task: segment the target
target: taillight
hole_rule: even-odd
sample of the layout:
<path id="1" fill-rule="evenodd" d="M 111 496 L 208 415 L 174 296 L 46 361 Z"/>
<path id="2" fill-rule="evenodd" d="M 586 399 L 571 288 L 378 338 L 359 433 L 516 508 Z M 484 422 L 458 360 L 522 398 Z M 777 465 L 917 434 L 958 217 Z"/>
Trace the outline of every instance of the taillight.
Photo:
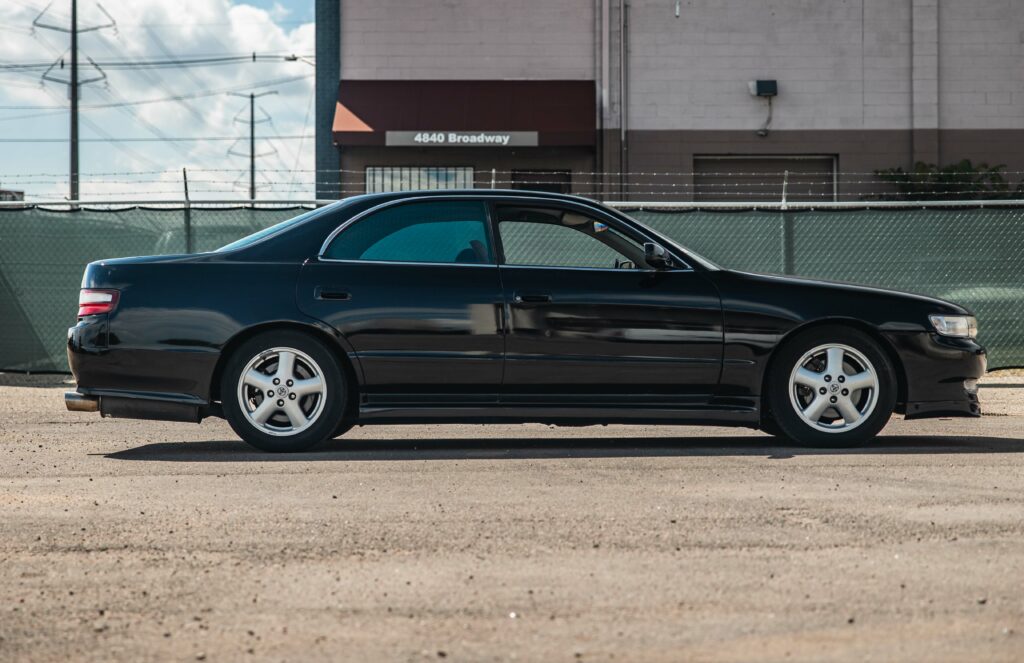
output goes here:
<path id="1" fill-rule="evenodd" d="M 115 309 L 118 301 L 119 292 L 115 290 L 81 289 L 79 299 L 78 317 L 98 314 L 109 313 Z"/>

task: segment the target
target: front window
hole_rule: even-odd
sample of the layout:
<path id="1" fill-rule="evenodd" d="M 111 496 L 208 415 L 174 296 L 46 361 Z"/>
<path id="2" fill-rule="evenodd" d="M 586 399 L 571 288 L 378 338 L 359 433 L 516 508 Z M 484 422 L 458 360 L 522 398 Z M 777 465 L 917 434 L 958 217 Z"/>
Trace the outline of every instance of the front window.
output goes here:
<path id="1" fill-rule="evenodd" d="M 605 223 L 572 211 L 544 208 L 522 207 L 497 207 L 498 230 L 501 238 L 505 264 L 523 266 L 589 268 L 604 269 L 634 269 L 648 266 L 643 262 L 643 246 L 628 238 Z"/>
<path id="2" fill-rule="evenodd" d="M 402 204 L 386 208 L 361 219 L 342 231 L 329 245 L 323 255 L 327 259 L 421 263 L 478 264 L 493 264 L 493 254 L 486 227 L 486 212 L 482 202 L 464 201 L 438 201 Z"/>

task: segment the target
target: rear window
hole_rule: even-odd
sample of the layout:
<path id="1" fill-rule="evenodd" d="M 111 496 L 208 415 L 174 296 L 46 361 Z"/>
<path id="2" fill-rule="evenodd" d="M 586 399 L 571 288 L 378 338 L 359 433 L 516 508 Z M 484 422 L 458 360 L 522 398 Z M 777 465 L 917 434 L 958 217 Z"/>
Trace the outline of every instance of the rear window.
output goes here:
<path id="1" fill-rule="evenodd" d="M 311 210 L 299 215 L 263 229 L 223 246 L 216 250 L 216 252 L 225 252 L 240 249 L 259 241 L 276 233 L 297 225 L 317 215 L 327 209 L 326 207 Z"/>

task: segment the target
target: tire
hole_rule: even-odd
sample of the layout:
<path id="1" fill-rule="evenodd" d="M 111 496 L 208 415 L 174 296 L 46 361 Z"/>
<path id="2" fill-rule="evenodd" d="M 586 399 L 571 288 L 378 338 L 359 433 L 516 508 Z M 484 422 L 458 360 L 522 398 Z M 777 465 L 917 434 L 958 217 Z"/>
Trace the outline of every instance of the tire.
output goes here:
<path id="1" fill-rule="evenodd" d="M 777 438 L 785 438 L 784 434 L 772 418 L 768 417 L 760 423 L 759 429 L 763 432 Z"/>
<path id="2" fill-rule="evenodd" d="M 806 446 L 836 448 L 861 445 L 875 437 L 887 423 L 895 406 L 897 395 L 897 379 L 892 362 L 875 340 L 861 331 L 846 327 L 824 326 L 807 330 L 786 341 L 776 352 L 768 378 L 766 398 L 772 423 L 764 430 Z"/>
<path id="3" fill-rule="evenodd" d="M 347 387 L 343 372 L 330 350 L 316 338 L 300 332 L 287 330 L 265 332 L 251 338 L 236 349 L 228 359 L 221 381 L 221 396 L 225 417 L 237 435 L 252 446 L 267 452 L 294 452 L 306 450 L 332 437 L 335 431 L 340 429 L 345 414 Z"/>

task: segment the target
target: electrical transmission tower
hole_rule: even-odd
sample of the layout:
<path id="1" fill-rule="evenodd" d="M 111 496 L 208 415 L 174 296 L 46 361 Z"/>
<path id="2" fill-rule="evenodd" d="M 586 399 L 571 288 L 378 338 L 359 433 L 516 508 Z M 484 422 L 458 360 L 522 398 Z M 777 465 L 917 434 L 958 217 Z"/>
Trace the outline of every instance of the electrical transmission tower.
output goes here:
<path id="1" fill-rule="evenodd" d="M 79 79 L 78 34 L 109 28 L 116 30 L 116 21 L 99 3 L 95 4 L 107 19 L 107 23 L 83 27 L 78 26 L 78 0 L 71 0 L 70 27 L 49 23 L 44 20 L 50 9 L 50 4 L 32 21 L 33 28 L 46 29 L 70 34 L 70 76 L 66 79 L 56 74 L 65 68 L 64 57 L 59 58 L 42 75 L 43 80 L 65 84 L 68 88 L 70 103 L 70 129 L 69 200 L 79 200 L 79 112 L 80 86 L 104 80 L 107 76 L 90 57 L 85 56 L 96 73 L 92 78 Z"/>
<path id="2" fill-rule="evenodd" d="M 255 167 L 255 161 L 258 156 L 268 156 L 276 153 L 277 149 L 272 146 L 270 150 L 259 153 L 256 152 L 255 143 L 255 127 L 257 123 L 265 123 L 271 120 L 270 116 L 261 108 L 261 117 L 257 120 L 256 113 L 255 99 L 259 97 L 276 94 L 276 89 L 256 94 L 252 93 L 246 94 L 234 92 L 228 92 L 230 96 L 249 97 L 249 148 L 248 152 L 237 151 L 238 144 L 242 139 L 237 140 L 228 150 L 229 155 L 249 157 L 249 194 L 250 200 L 256 200 Z M 234 119 L 235 122 L 246 122 L 242 117 L 245 109 L 241 109 Z"/>

